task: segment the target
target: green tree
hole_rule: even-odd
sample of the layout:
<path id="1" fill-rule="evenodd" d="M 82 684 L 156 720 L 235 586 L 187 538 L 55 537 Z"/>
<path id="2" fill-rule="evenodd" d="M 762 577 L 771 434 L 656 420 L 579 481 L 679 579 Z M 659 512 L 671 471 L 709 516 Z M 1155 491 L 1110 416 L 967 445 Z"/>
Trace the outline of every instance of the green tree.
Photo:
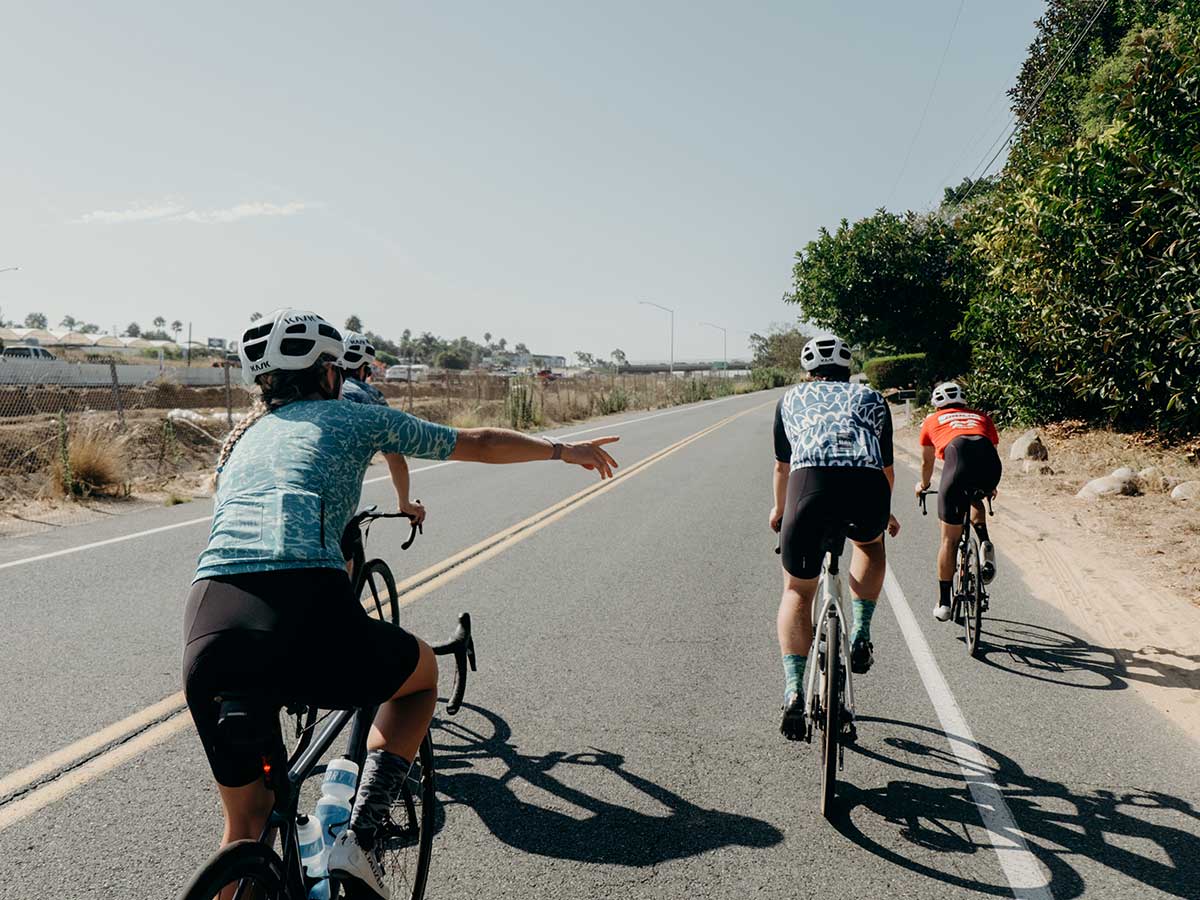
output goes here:
<path id="1" fill-rule="evenodd" d="M 141 329 L 137 322 L 130 322 L 124 331 L 123 336 L 138 338 L 141 334 Z"/>
<path id="2" fill-rule="evenodd" d="M 900 216 L 882 210 L 851 225 L 845 219 L 834 233 L 822 228 L 817 239 L 797 253 L 793 273 L 793 292 L 784 299 L 800 306 L 805 320 L 832 332 L 851 343 L 869 345 L 879 350 L 926 353 L 951 375 L 966 365 L 967 352 L 964 343 L 949 337 L 961 321 L 969 297 L 964 288 L 971 280 L 972 257 L 963 247 L 960 229 L 939 214 Z"/>
<path id="3" fill-rule="evenodd" d="M 619 368 L 627 364 L 627 357 L 624 351 L 618 348 L 613 350 L 610 355 L 612 359 L 618 368 Z"/>
<path id="4" fill-rule="evenodd" d="M 97 324 L 91 323 L 79 323 L 77 329 L 81 334 L 96 334 L 100 332 L 100 328 Z"/>
<path id="5" fill-rule="evenodd" d="M 47 316 L 43 313 L 37 312 L 32 312 L 27 314 L 24 320 L 24 327 L 36 329 L 46 329 L 48 326 Z"/>
<path id="6" fill-rule="evenodd" d="M 262 313 L 257 311 L 250 314 L 249 321 L 252 323 L 257 321 L 263 318 Z"/>
<path id="7" fill-rule="evenodd" d="M 174 340 L 178 341 L 178 336 L 183 327 L 183 323 L 179 320 L 174 320 L 171 324 L 170 328 L 173 335 Z"/>
<path id="8" fill-rule="evenodd" d="M 436 365 L 442 368 L 452 370 L 464 370 L 468 368 L 468 360 L 456 352 L 447 350 L 440 352 L 436 358 Z"/>
<path id="9" fill-rule="evenodd" d="M 80 323 L 76 318 L 70 315 L 65 315 L 59 324 L 59 327 L 71 331 L 75 330 Z"/>
<path id="10" fill-rule="evenodd" d="M 153 319 L 152 325 L 153 324 L 157 330 L 161 331 L 165 329 L 166 324 L 166 320 L 163 316 L 158 316 Z"/>
<path id="11" fill-rule="evenodd" d="M 592 354 L 582 351 L 575 351 L 574 355 L 577 359 L 580 366 L 584 368 L 594 368 L 597 364 L 595 358 Z"/>
<path id="12" fill-rule="evenodd" d="M 766 335 L 752 333 L 749 340 L 752 351 L 752 367 L 778 367 L 786 370 L 797 371 L 801 368 L 800 358 L 802 349 L 811 337 L 798 327 L 782 325 L 773 325 Z"/>
<path id="13" fill-rule="evenodd" d="M 361 333 L 364 331 L 362 322 L 359 316 L 352 314 L 345 321 L 345 329 L 348 331 Z"/>

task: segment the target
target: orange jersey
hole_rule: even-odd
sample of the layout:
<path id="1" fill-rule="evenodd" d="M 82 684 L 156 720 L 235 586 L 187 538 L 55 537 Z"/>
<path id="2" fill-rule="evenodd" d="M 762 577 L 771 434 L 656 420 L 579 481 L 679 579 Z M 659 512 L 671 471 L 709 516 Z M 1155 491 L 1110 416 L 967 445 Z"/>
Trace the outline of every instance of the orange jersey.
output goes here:
<path id="1" fill-rule="evenodd" d="M 948 407 L 929 414 L 922 424 L 919 440 L 920 446 L 932 446 L 936 448 L 936 455 L 939 459 L 943 458 L 945 447 L 957 437 L 976 435 L 988 437 L 994 445 L 999 443 L 999 437 L 995 426 L 989 415 L 963 407 Z"/>

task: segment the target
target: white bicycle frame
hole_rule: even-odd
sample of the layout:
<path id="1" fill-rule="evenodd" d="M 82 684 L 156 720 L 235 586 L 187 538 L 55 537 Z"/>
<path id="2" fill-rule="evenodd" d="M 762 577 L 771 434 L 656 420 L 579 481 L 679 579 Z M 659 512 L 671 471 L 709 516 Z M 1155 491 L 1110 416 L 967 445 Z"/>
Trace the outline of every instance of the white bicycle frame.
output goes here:
<path id="1" fill-rule="evenodd" d="M 824 695 L 824 680 L 827 674 L 819 665 L 819 650 L 825 630 L 825 622 L 832 614 L 837 620 L 841 646 L 842 671 L 845 679 L 845 690 L 841 693 L 843 707 L 854 721 L 854 699 L 850 666 L 849 630 L 844 615 L 845 599 L 848 594 L 847 578 L 840 566 L 837 574 L 829 573 L 829 556 L 827 552 L 823 565 L 814 610 L 814 638 L 807 669 L 805 689 L 808 705 L 810 726 L 818 720 L 818 704 Z M 828 669 L 828 652 L 826 669 Z"/>

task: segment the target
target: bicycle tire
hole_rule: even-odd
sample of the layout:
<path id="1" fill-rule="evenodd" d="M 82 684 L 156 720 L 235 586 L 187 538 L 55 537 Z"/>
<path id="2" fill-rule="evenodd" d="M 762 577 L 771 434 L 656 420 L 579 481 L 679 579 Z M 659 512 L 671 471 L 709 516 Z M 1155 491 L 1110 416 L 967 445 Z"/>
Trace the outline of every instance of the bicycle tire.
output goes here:
<path id="1" fill-rule="evenodd" d="M 966 608 L 964 618 L 964 625 L 968 654 L 975 659 L 978 655 L 982 618 L 983 596 L 982 567 L 978 542 L 972 539 L 969 545 L 967 565 L 968 570 L 966 600 Z"/>
<path id="2" fill-rule="evenodd" d="M 241 896 L 258 900 L 288 900 L 282 862 L 272 848 L 253 840 L 241 840 L 228 845 L 217 852 L 194 876 L 179 896 L 181 900 L 215 900 L 223 889 L 231 884 L 244 882 L 255 887 L 254 893 L 240 892 Z"/>
<path id="3" fill-rule="evenodd" d="M 391 570 L 383 560 L 376 558 L 365 563 L 361 579 L 360 600 L 370 615 L 395 625 L 399 625 L 399 605 L 396 584 Z"/>
<path id="4" fill-rule="evenodd" d="M 423 900 L 430 867 L 434 821 L 435 791 L 432 744 L 428 733 L 421 744 L 408 779 L 399 797 L 394 801 L 387 820 L 376 838 L 376 845 L 384 873 L 384 881 L 393 900 Z"/>
<path id="5" fill-rule="evenodd" d="M 833 817 L 837 778 L 838 752 L 841 728 L 841 683 L 844 665 L 841 655 L 841 641 L 838 618 L 829 615 L 825 620 L 826 668 L 822 700 L 823 708 L 822 713 L 823 723 L 821 740 L 822 770 L 820 809 L 823 817 L 830 821 Z"/>

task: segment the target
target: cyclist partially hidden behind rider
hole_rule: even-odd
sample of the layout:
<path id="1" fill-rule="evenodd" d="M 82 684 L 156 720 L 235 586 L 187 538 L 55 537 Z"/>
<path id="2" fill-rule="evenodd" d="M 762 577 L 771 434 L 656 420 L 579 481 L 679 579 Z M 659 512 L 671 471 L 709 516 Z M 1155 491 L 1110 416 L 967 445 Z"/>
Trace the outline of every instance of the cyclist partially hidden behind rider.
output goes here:
<path id="1" fill-rule="evenodd" d="M 349 826 L 331 850 L 328 867 L 337 874 L 361 880 L 380 896 L 388 896 L 373 847 L 374 832 L 398 793 L 431 720 L 437 697 L 437 665 L 431 647 L 395 625 L 369 617 L 352 593 L 339 545 L 343 529 L 359 503 L 363 474 L 376 451 L 424 458 L 501 463 L 559 459 L 611 476 L 616 463 L 602 447 L 616 437 L 564 445 L 502 429 L 454 430 L 384 406 L 338 402 L 343 386 L 343 340 L 336 328 L 311 312 L 280 309 L 245 331 L 239 347 L 244 379 L 261 390 L 261 400 L 227 438 L 220 454 L 213 523 L 186 605 L 183 674 L 188 705 L 218 785 L 225 815 L 224 843 L 261 836 L 273 804 L 258 752 L 230 741 L 217 724 L 220 691 L 248 697 L 269 740 L 279 742 L 278 706 L 287 701 L 334 709 L 378 706 Z"/>
<path id="2" fill-rule="evenodd" d="M 388 406 L 387 398 L 376 388 L 368 382 L 376 356 L 376 350 L 368 338 L 356 332 L 348 332 L 343 335 L 343 352 L 340 362 L 344 375 L 341 399 L 357 403 Z M 415 524 L 424 523 L 426 511 L 423 505 L 410 499 L 410 475 L 406 459 L 401 453 L 383 453 L 397 497 L 398 511 L 410 516 Z"/>
<path id="3" fill-rule="evenodd" d="M 790 740 L 800 740 L 804 731 L 803 675 L 813 639 L 812 604 L 818 587 L 823 541 L 831 530 L 843 525 L 854 549 L 849 569 L 853 611 L 851 667 L 854 673 L 866 673 L 874 662 L 870 626 L 887 567 L 883 532 L 896 536 L 900 524 L 889 512 L 894 481 L 892 419 L 884 397 L 867 386 L 849 383 L 851 354 L 844 341 L 832 336 L 810 340 L 802 350 L 801 364 L 811 378 L 788 389 L 777 405 L 774 426 L 774 506 L 770 514 L 770 527 L 780 532 L 784 586 L 776 622 L 786 680 L 780 732 Z"/>
<path id="4" fill-rule="evenodd" d="M 921 428 L 919 440 L 923 455 L 921 477 L 915 488 L 918 497 L 930 487 L 936 457 L 944 460 L 938 495 L 938 515 L 940 522 L 941 538 L 937 562 L 939 595 L 933 614 L 938 621 L 948 621 L 951 609 L 951 591 L 957 545 L 962 534 L 962 525 L 967 509 L 971 506 L 971 521 L 979 539 L 983 558 L 981 575 L 984 583 L 990 583 L 995 573 L 994 548 L 989 538 L 983 501 L 971 497 L 994 496 L 1001 477 L 1001 462 L 996 449 L 999 439 L 995 425 L 987 414 L 967 407 L 962 389 L 956 382 L 946 382 L 936 386 L 930 398 L 936 410 L 926 417 Z"/>

